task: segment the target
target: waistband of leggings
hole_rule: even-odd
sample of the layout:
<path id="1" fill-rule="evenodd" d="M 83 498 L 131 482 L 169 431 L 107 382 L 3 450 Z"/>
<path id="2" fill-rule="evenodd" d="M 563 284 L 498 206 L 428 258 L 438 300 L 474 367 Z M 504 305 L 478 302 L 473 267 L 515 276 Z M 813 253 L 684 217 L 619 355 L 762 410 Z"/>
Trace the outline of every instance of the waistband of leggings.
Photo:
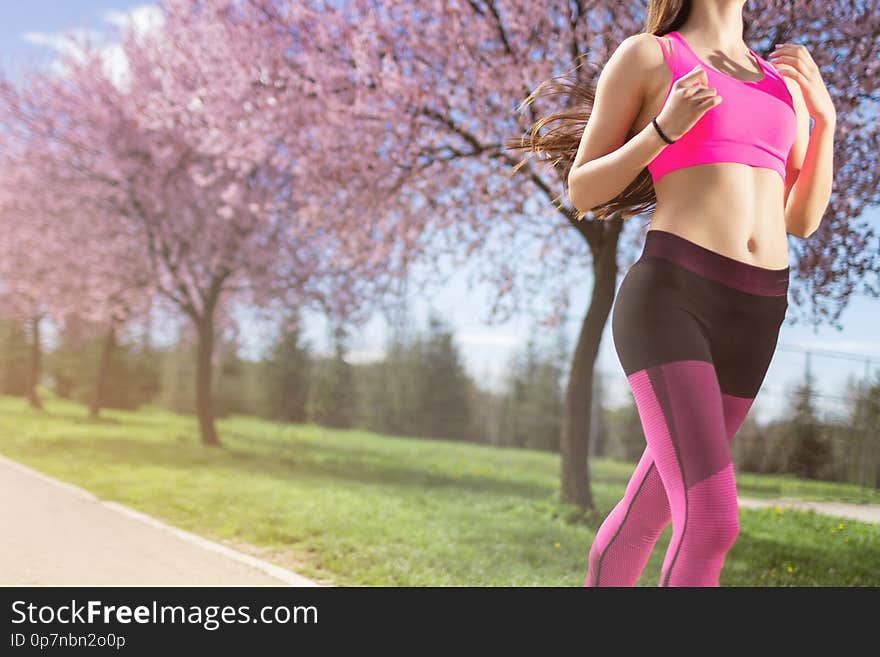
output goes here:
<path id="1" fill-rule="evenodd" d="M 643 251 L 640 258 L 655 257 L 667 259 L 702 276 L 727 286 L 752 294 L 764 296 L 787 296 L 789 281 L 790 267 L 775 269 L 761 267 L 726 256 L 671 232 L 657 229 L 647 230 Z"/>

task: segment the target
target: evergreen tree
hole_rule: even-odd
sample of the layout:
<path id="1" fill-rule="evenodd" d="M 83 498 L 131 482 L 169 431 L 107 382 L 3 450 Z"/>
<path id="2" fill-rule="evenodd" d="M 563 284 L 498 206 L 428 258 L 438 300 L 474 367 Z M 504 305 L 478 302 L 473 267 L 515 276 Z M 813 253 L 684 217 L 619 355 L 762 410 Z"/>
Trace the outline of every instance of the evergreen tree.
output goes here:
<path id="1" fill-rule="evenodd" d="M 494 445 L 499 444 L 500 436 L 500 415 L 504 397 L 494 391 L 481 388 L 475 381 L 471 387 L 469 404 L 471 409 L 470 423 L 467 429 L 467 439 L 473 442 Z"/>
<path id="2" fill-rule="evenodd" d="M 786 433 L 788 445 L 788 472 L 801 477 L 816 479 L 821 477 L 823 472 L 830 463 L 831 449 L 815 410 L 813 402 L 814 390 L 813 377 L 808 373 L 804 383 L 794 390 L 792 411 Z"/>
<path id="3" fill-rule="evenodd" d="M 546 349 L 537 344 L 536 332 L 533 328 L 523 350 L 514 354 L 509 367 L 506 398 L 502 404 L 501 432 L 503 444 L 558 452 L 561 426 L 563 391 L 562 383 L 563 371 L 559 348 L 554 352 Z"/>
<path id="4" fill-rule="evenodd" d="M 428 321 L 427 334 L 419 341 L 417 351 L 419 373 L 418 382 L 417 418 L 419 427 L 419 436 L 462 439 L 466 437 L 466 430 L 470 422 L 470 410 L 471 382 L 467 374 L 451 331 L 443 320 L 432 311 Z"/>
<path id="5" fill-rule="evenodd" d="M 611 458 L 629 462 L 635 462 L 639 459 L 645 448 L 646 442 L 640 416 L 633 399 L 631 402 L 605 412 L 605 420 L 607 424 L 608 437 L 606 455 Z"/>
<path id="6" fill-rule="evenodd" d="M 420 372 L 417 356 L 417 340 L 407 333 L 405 326 L 398 325 L 390 332 L 386 342 L 385 357 L 380 361 L 365 367 L 360 380 L 362 406 L 359 414 L 365 427 L 372 431 L 391 435 L 420 436 L 418 409 Z"/>
<path id="7" fill-rule="evenodd" d="M 591 430 L 592 436 L 590 441 L 590 445 L 594 456 L 600 457 L 604 457 L 608 449 L 609 435 L 606 413 L 604 406 L 605 400 L 605 384 L 604 377 L 601 372 L 597 369 L 594 374 L 593 393 L 591 403 L 592 420 L 591 421 Z"/>
<path id="8" fill-rule="evenodd" d="M 742 424 L 738 429 L 731 446 L 732 458 L 737 470 L 759 473 L 766 472 L 768 467 L 767 458 L 768 447 L 770 439 L 769 433 L 756 422 L 754 408 L 747 414 Z"/>
<path id="9" fill-rule="evenodd" d="M 73 399 L 76 394 L 76 388 L 83 389 L 88 385 L 83 379 L 85 372 L 84 366 L 94 355 L 84 322 L 78 317 L 72 314 L 64 317 L 60 324 L 57 347 L 47 356 L 47 370 L 51 378 L 53 392 L 61 398 Z"/>
<path id="10" fill-rule="evenodd" d="M 245 365 L 240 356 L 240 344 L 237 330 L 230 328 L 229 333 L 221 336 L 215 342 L 215 357 L 217 358 L 218 366 L 212 381 L 212 392 L 214 400 L 214 408 L 215 418 L 221 418 L 236 414 L 245 414 L 249 410 L 246 405 L 245 382 Z"/>
<path id="11" fill-rule="evenodd" d="M 186 414 L 195 414 L 195 390 L 192 382 L 195 376 L 195 341 L 194 330 L 186 323 L 179 330 L 177 339 L 173 346 L 162 353 L 160 374 L 161 390 L 158 400 L 162 407 L 172 412 Z"/>
<path id="12" fill-rule="evenodd" d="M 849 421 L 850 429 L 850 441 L 849 460 L 851 464 L 849 480 L 860 485 L 875 488 L 880 487 L 880 375 L 872 379 L 868 378 L 858 385 L 851 385 L 853 404 L 852 402 Z"/>
<path id="13" fill-rule="evenodd" d="M 135 351 L 138 365 L 137 370 L 137 380 L 138 396 L 146 403 L 152 403 L 156 401 L 161 391 L 161 352 L 153 346 L 150 336 L 151 327 L 149 320 L 145 326 L 143 339 L 139 342 Z"/>
<path id="14" fill-rule="evenodd" d="M 56 347 L 46 355 L 46 371 L 50 378 L 54 392 L 60 397 L 77 401 L 88 406 L 92 417 L 98 417 L 102 408 L 134 409 L 151 400 L 157 390 L 157 370 L 151 354 L 145 353 L 141 347 L 130 342 L 118 326 L 111 331 L 107 324 L 86 321 L 71 312 L 61 321 Z"/>
<path id="15" fill-rule="evenodd" d="M 310 345 L 302 340 L 301 318 L 298 311 L 293 311 L 287 320 L 282 322 L 278 336 L 268 356 L 263 362 L 265 387 L 266 415 L 271 419 L 283 422 L 301 423 L 307 421 L 308 417 L 307 405 L 312 374 L 312 364 L 310 354 Z"/>
<path id="16" fill-rule="evenodd" d="M 338 326 L 333 330 L 334 350 L 334 357 L 320 360 L 315 383 L 309 403 L 309 416 L 312 421 L 327 427 L 344 428 L 352 428 L 357 405 L 356 387 L 352 366 L 343 358 L 347 349 L 345 342 L 347 337 L 344 327 Z"/>

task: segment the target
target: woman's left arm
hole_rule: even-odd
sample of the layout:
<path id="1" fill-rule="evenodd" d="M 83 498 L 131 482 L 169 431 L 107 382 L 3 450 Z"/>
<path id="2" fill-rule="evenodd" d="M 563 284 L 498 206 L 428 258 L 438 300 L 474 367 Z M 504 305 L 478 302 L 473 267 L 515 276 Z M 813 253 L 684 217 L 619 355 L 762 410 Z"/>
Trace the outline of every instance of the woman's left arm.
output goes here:
<path id="1" fill-rule="evenodd" d="M 809 237 L 818 228 L 829 201 L 832 189 L 833 171 L 834 132 L 836 127 L 836 111 L 818 67 L 805 47 L 800 44 L 778 44 L 775 51 L 767 57 L 780 74 L 798 83 L 805 107 L 814 122 L 800 170 L 786 197 L 785 208 L 786 231 L 803 238 Z"/>

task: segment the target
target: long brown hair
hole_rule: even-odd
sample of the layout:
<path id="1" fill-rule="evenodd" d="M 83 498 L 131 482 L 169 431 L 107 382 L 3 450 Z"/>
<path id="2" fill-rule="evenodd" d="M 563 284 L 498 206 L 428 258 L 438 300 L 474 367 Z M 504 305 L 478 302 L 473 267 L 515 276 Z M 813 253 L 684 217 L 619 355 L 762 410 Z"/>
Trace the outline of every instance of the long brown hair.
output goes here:
<path id="1" fill-rule="evenodd" d="M 584 82 L 576 74 L 583 64 L 598 73 L 596 64 L 577 61 L 574 70 L 574 79 L 568 79 L 565 75 L 544 80 L 521 104 L 529 106 L 536 98 L 567 97 L 566 106 L 561 110 L 535 121 L 528 135 L 510 139 L 505 144 L 506 149 L 527 151 L 547 160 L 561 175 L 566 180 L 576 155 L 583 132 L 592 110 L 596 88 L 595 82 Z M 589 210 L 595 218 L 604 219 L 619 212 L 623 219 L 652 210 L 656 203 L 656 196 L 651 176 L 646 167 L 622 192 L 612 199 Z M 660 36 L 677 29 L 686 21 L 691 9 L 691 0 L 650 0 L 647 9 L 645 32 Z M 547 131 L 540 135 L 539 131 L 546 127 Z M 583 213 L 578 213 L 578 219 L 583 219 Z"/>

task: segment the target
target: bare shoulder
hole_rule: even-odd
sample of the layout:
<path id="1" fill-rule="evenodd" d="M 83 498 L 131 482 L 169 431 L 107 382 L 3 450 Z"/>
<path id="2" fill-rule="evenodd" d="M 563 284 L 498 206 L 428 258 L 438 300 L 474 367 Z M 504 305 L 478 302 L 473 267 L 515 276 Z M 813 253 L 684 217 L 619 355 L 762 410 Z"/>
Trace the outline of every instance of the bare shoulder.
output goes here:
<path id="1" fill-rule="evenodd" d="M 657 36 L 646 32 L 631 35 L 622 40 L 613 54 L 612 59 L 624 60 L 628 66 L 649 71 L 662 64 L 664 60 Z"/>
<path id="2" fill-rule="evenodd" d="M 642 105 L 661 92 L 671 82 L 666 60 L 657 37 L 647 31 L 630 35 L 622 40 L 608 61 L 599 80 L 599 86 L 613 88 L 618 97 L 623 89 Z"/>
<path id="3" fill-rule="evenodd" d="M 628 87 L 640 90 L 643 94 L 648 92 L 657 82 L 658 74 L 665 65 L 665 60 L 656 36 L 649 33 L 638 33 L 629 36 L 622 40 L 607 61 L 600 77 L 600 85 L 603 77 L 616 87 L 620 84 L 624 84 Z"/>

